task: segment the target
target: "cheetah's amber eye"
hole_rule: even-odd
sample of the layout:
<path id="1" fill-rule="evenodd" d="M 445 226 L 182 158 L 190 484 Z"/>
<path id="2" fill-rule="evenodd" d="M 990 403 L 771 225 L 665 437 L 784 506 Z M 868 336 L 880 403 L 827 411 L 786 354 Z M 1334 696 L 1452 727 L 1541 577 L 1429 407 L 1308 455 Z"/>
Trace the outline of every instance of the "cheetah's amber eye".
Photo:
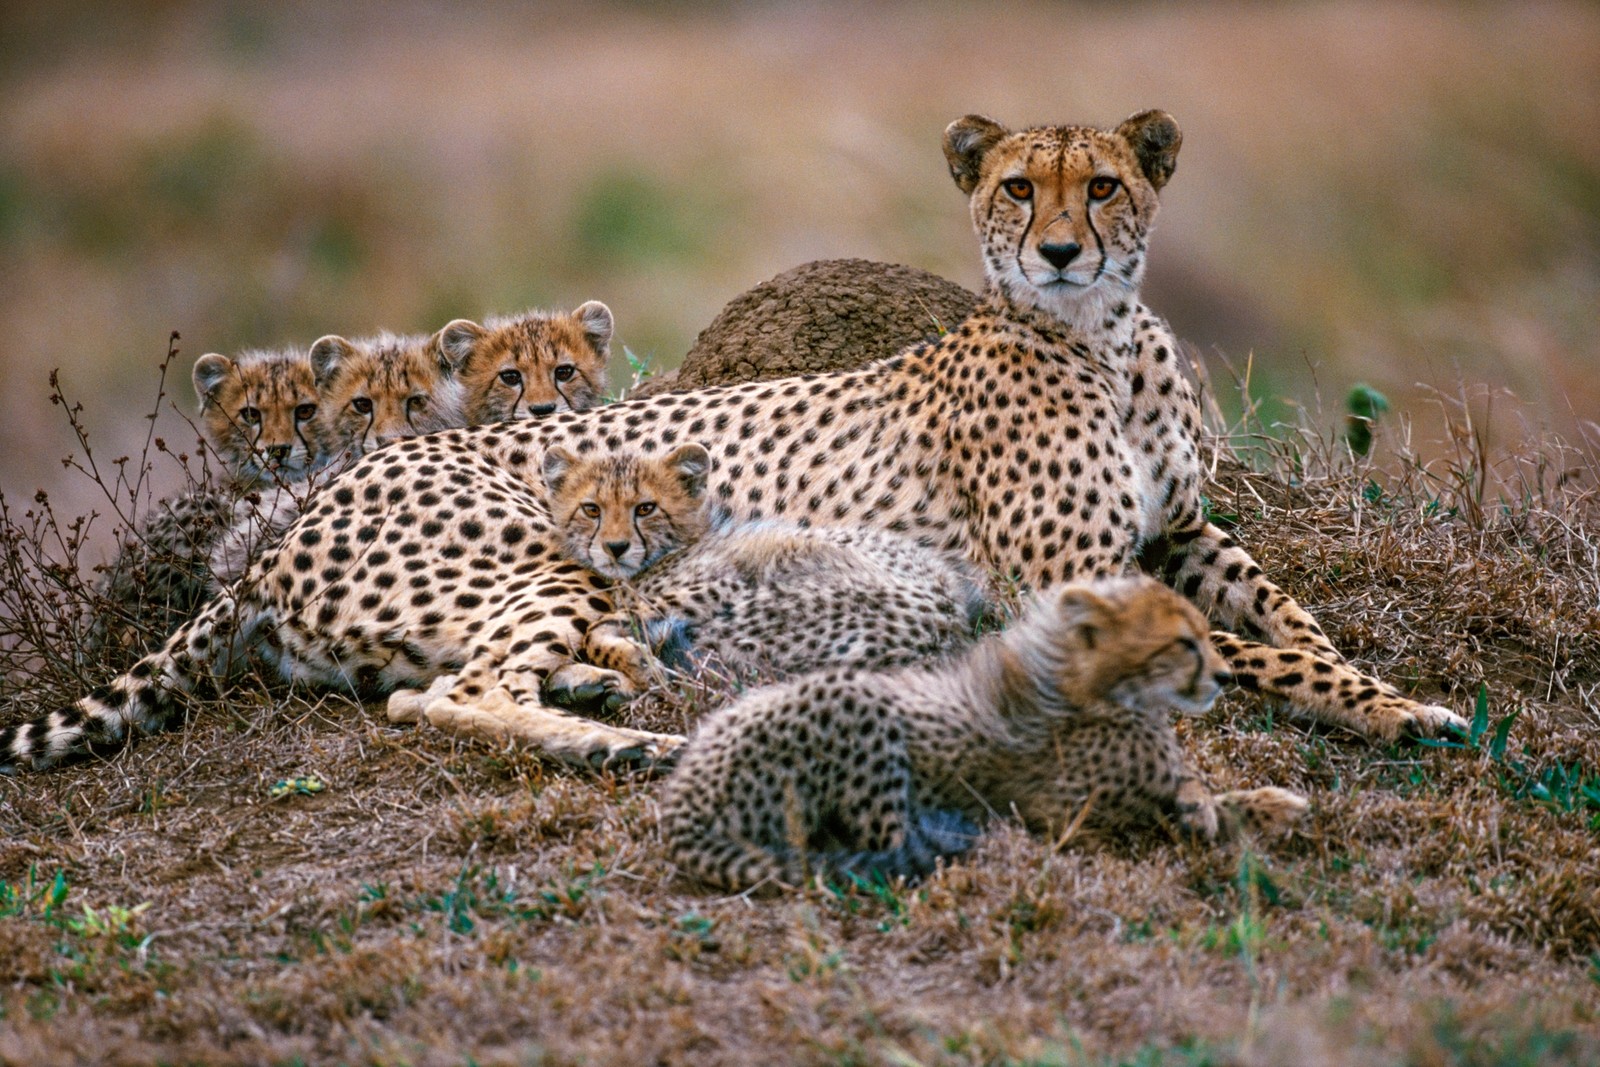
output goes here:
<path id="1" fill-rule="evenodd" d="M 409 411 L 419 411 L 426 407 L 427 401 L 427 396 L 419 394 L 408 398 L 407 405 Z"/>
<path id="2" fill-rule="evenodd" d="M 1116 191 L 1120 184 L 1116 178 L 1105 176 L 1097 176 L 1089 181 L 1087 190 L 1089 198 L 1094 201 L 1102 201 L 1108 199 Z"/>
<path id="3" fill-rule="evenodd" d="M 634 510 L 636 516 L 643 517 L 650 515 L 657 509 L 657 505 L 653 502 L 644 502 L 637 505 Z"/>
<path id="4" fill-rule="evenodd" d="M 500 372 L 498 376 L 500 381 L 511 387 L 517 387 L 521 385 L 522 381 L 522 376 L 520 372 L 514 369 L 507 369 Z"/>
<path id="5" fill-rule="evenodd" d="M 1003 187 L 1006 193 L 1015 200 L 1024 201 L 1031 199 L 1033 188 L 1031 181 L 1023 178 L 1013 178 L 1004 182 Z"/>
<path id="6" fill-rule="evenodd" d="M 565 364 L 556 367 L 553 373 L 555 380 L 559 382 L 565 382 L 570 380 L 576 375 L 576 367 L 570 364 Z"/>
<path id="7" fill-rule="evenodd" d="M 246 406 L 240 410 L 239 415 L 240 419 L 245 423 L 252 426 L 259 425 L 261 421 L 261 413 L 259 409 L 253 406 Z"/>
<path id="8" fill-rule="evenodd" d="M 601 509 L 598 504 L 591 502 L 586 502 L 581 505 L 581 509 L 584 514 L 591 518 L 599 518 L 601 514 Z"/>
<path id="9" fill-rule="evenodd" d="M 317 406 L 311 403 L 304 403 L 297 406 L 294 412 L 296 420 L 301 422 L 309 420 L 316 414 Z"/>
<path id="10" fill-rule="evenodd" d="M 359 414 L 366 415 L 371 415 L 373 408 L 372 401 L 366 397 L 357 397 L 352 399 L 351 404 L 352 408 Z"/>

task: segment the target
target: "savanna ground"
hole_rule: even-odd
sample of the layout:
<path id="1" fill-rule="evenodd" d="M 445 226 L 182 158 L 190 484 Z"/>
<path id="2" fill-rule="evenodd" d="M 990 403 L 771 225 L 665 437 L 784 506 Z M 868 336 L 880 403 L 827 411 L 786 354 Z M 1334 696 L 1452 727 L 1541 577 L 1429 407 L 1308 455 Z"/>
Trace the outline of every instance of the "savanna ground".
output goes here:
<path id="1" fill-rule="evenodd" d="M 1211 439 L 1210 507 L 1322 621 L 1338 646 L 1387 679 L 1474 713 L 1472 737 L 1444 745 L 1375 746 L 1298 724 L 1268 702 L 1233 693 L 1182 732 L 1217 787 L 1280 784 L 1310 796 L 1312 815 L 1287 843 L 1211 850 L 1160 829 L 1119 842 L 1045 841 L 1002 825 L 966 860 L 917 885 L 812 886 L 773 898 L 712 895 L 677 877 L 658 836 L 655 782 L 642 776 L 570 774 L 527 755 L 386 725 L 381 708 L 249 682 L 196 708 L 191 726 L 106 759 L 0 783 L 0 1062 L 239 1063 L 1580 1064 L 1600 1058 L 1600 563 L 1595 454 L 1560 447 L 1489 463 L 1462 420 L 1457 456 L 1423 464 L 1382 420 L 1368 461 L 1338 437 L 1254 434 L 1247 422 Z M 5 642 L 4 722 L 79 691 L 111 667 L 74 659 L 90 590 L 72 569 L 29 566 L 35 552 L 72 554 L 73 537 L 14 513 L 6 519 Z M 654 694 L 624 717 L 655 728 L 685 729 L 730 691 L 704 678 Z"/>
<path id="2" fill-rule="evenodd" d="M 630 6 L 535 17 L 488 5 L 467 20 L 405 5 L 267 8 L 56 4 L 20 12 L 0 46 L 0 328 L 7 333 L 0 722 L 100 682 L 112 664 L 76 662 L 86 585 L 115 521 L 181 480 L 180 464 L 150 447 L 121 486 L 112 458 L 144 449 L 153 364 L 170 329 L 186 333 L 184 364 L 198 353 L 379 327 L 430 329 L 459 314 L 606 298 L 633 350 L 669 362 L 726 299 L 757 281 L 817 255 L 873 255 L 976 282 L 970 232 L 936 152 L 937 131 L 954 115 L 1109 120 L 1154 103 L 1177 113 L 1189 136 L 1156 242 L 1150 297 L 1201 350 L 1223 403 L 1210 505 L 1358 663 L 1421 695 L 1475 713 L 1480 728 L 1461 747 L 1377 746 L 1305 727 L 1262 700 L 1232 693 L 1184 733 L 1216 786 L 1285 785 L 1313 800 L 1303 831 L 1271 848 L 1206 850 L 1161 832 L 1096 848 L 997 829 L 972 858 L 915 887 L 813 887 L 772 899 L 712 896 L 676 878 L 659 841 L 650 779 L 569 774 L 530 757 L 385 725 L 380 709 L 249 685 L 198 707 L 191 727 L 98 762 L 0 781 L 0 1062 L 1511 1064 L 1600 1061 L 1600 464 L 1582 436 L 1597 395 L 1593 311 L 1600 294 L 1600 17 L 1583 5 L 1315 5 L 1016 9 L 978 19 L 956 6 L 870 14 L 687 6 L 670 20 Z M 1367 458 L 1346 449 L 1340 414 L 1315 407 L 1311 371 L 1329 396 L 1363 376 L 1396 400 Z M 43 380 L 59 364 L 70 397 L 85 400 L 103 484 L 55 462 L 77 444 Z M 653 696 L 630 719 L 681 728 L 722 697 L 713 682 Z M 1072 62 L 1001 71 L 969 58 L 1015 37 L 1060 47 Z M 1576 444 L 1525 443 L 1508 389 Z M 49 487 L 61 526 L 33 525 L 34 485 Z M 167 412 L 152 425 L 179 450 L 194 434 Z"/>

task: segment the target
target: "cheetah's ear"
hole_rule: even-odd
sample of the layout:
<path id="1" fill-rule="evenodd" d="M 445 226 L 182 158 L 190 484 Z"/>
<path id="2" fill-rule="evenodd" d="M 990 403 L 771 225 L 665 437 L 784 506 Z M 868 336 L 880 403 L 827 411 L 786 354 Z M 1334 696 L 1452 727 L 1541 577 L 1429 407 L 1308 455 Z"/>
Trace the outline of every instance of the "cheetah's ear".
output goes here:
<path id="1" fill-rule="evenodd" d="M 196 360 L 192 372 L 192 381 L 195 392 L 202 408 L 213 398 L 216 391 L 227 377 L 234 372 L 235 366 L 232 360 L 221 354 L 211 353 L 202 356 Z"/>
<path id="2" fill-rule="evenodd" d="M 665 463 L 676 472 L 682 487 L 691 499 L 698 499 L 703 495 L 710 464 L 710 458 L 706 449 L 696 443 L 682 446 L 666 457 Z"/>
<path id="3" fill-rule="evenodd" d="M 1092 588 L 1084 585 L 1068 585 L 1063 588 L 1059 595 L 1058 602 L 1060 617 L 1064 625 L 1075 631 L 1078 641 L 1087 649 L 1094 649 L 1103 630 L 1112 623 L 1114 612 L 1112 604 Z"/>
<path id="4" fill-rule="evenodd" d="M 355 354 L 354 346 L 344 338 L 336 335 L 329 335 L 321 338 L 312 345 L 309 355 L 316 387 L 320 390 L 326 387 L 338 373 L 341 364 Z"/>
<path id="5" fill-rule="evenodd" d="M 1116 133 L 1128 142 L 1143 172 L 1154 188 L 1159 190 L 1168 182 L 1175 170 L 1176 158 L 1182 142 L 1182 135 L 1174 119 L 1164 111 L 1148 110 L 1131 116 L 1117 128 Z"/>
<path id="6" fill-rule="evenodd" d="M 952 177 L 963 193 L 971 194 L 980 180 L 983 157 L 998 143 L 1006 137 L 1009 130 L 984 116 L 972 114 L 952 122 L 944 133 L 943 147 Z"/>
<path id="7" fill-rule="evenodd" d="M 614 317 L 607 305 L 598 301 L 589 301 L 580 306 L 572 313 L 572 317 L 578 322 L 591 346 L 603 359 L 609 355 L 609 344 L 614 331 Z"/>
<path id="8" fill-rule="evenodd" d="M 560 446 L 552 446 L 545 451 L 542 461 L 541 469 L 548 493 L 552 496 L 560 492 L 563 482 L 578 461 L 574 455 Z"/>
<path id="9" fill-rule="evenodd" d="M 464 370 L 471 362 L 480 345 L 490 333 L 482 326 L 468 319 L 455 319 L 440 330 L 436 337 L 445 365 L 453 372 Z"/>

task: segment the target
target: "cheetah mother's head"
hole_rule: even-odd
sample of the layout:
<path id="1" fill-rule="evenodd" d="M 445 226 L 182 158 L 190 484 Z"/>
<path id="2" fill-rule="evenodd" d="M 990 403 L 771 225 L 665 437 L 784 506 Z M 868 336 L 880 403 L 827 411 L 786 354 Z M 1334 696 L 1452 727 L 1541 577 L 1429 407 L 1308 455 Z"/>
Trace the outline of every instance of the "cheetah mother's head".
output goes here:
<path id="1" fill-rule="evenodd" d="M 1163 111 L 1144 111 L 1111 130 L 1074 126 L 1035 127 L 1012 132 L 984 116 L 970 115 L 952 123 L 944 134 L 944 150 L 954 181 L 969 195 L 973 220 L 981 242 L 988 282 L 1013 302 L 1035 307 L 1071 322 L 1095 322 L 1104 307 L 1133 295 L 1144 273 L 1148 235 L 1158 207 L 1158 192 L 1172 176 L 1182 138 L 1176 122 Z"/>

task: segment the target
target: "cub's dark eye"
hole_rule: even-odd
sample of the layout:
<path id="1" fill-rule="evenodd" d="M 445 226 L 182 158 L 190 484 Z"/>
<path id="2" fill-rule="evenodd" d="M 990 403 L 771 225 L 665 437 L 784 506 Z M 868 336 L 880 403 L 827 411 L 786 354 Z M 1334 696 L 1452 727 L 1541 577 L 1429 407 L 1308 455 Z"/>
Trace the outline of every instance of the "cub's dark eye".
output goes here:
<path id="1" fill-rule="evenodd" d="M 409 410 L 414 411 L 419 411 L 426 407 L 427 403 L 427 399 L 425 395 L 415 395 L 407 399 L 407 405 Z"/>
<path id="2" fill-rule="evenodd" d="M 1106 176 L 1100 176 L 1091 179 L 1088 184 L 1088 195 L 1091 200 L 1102 201 L 1110 197 L 1116 191 L 1120 184 L 1117 179 Z"/>
<path id="3" fill-rule="evenodd" d="M 576 367 L 571 364 L 557 366 L 553 373 L 556 381 L 561 382 L 565 382 L 571 380 L 576 374 Z"/>
<path id="4" fill-rule="evenodd" d="M 239 413 L 239 418 L 245 423 L 252 426 L 257 425 L 261 422 L 261 413 L 258 408 L 251 406 L 246 406 L 241 409 Z"/>
<path id="5" fill-rule="evenodd" d="M 516 387 L 522 384 L 522 376 L 520 372 L 514 369 L 508 369 L 500 372 L 498 376 L 501 382 L 511 387 Z"/>
<path id="6" fill-rule="evenodd" d="M 634 509 L 636 516 L 642 517 L 647 516 L 656 511 L 657 505 L 652 502 L 645 502 L 637 505 Z"/>
<path id="7" fill-rule="evenodd" d="M 581 505 L 581 509 L 584 514 L 591 518 L 599 518 L 601 514 L 601 509 L 599 505 L 592 502 L 586 502 Z"/>
<path id="8" fill-rule="evenodd" d="M 303 403 L 296 407 L 294 413 L 297 421 L 307 421 L 315 416 L 317 409 L 317 405 L 309 403 Z"/>
<path id="9" fill-rule="evenodd" d="M 358 413 L 364 415 L 371 415 L 373 408 L 372 400 L 366 397 L 357 397 L 351 400 L 351 407 Z"/>
<path id="10" fill-rule="evenodd" d="M 1003 186 L 1006 193 L 1015 200 L 1024 201 L 1031 199 L 1033 188 L 1031 181 L 1021 178 L 1014 178 L 1004 181 Z"/>

